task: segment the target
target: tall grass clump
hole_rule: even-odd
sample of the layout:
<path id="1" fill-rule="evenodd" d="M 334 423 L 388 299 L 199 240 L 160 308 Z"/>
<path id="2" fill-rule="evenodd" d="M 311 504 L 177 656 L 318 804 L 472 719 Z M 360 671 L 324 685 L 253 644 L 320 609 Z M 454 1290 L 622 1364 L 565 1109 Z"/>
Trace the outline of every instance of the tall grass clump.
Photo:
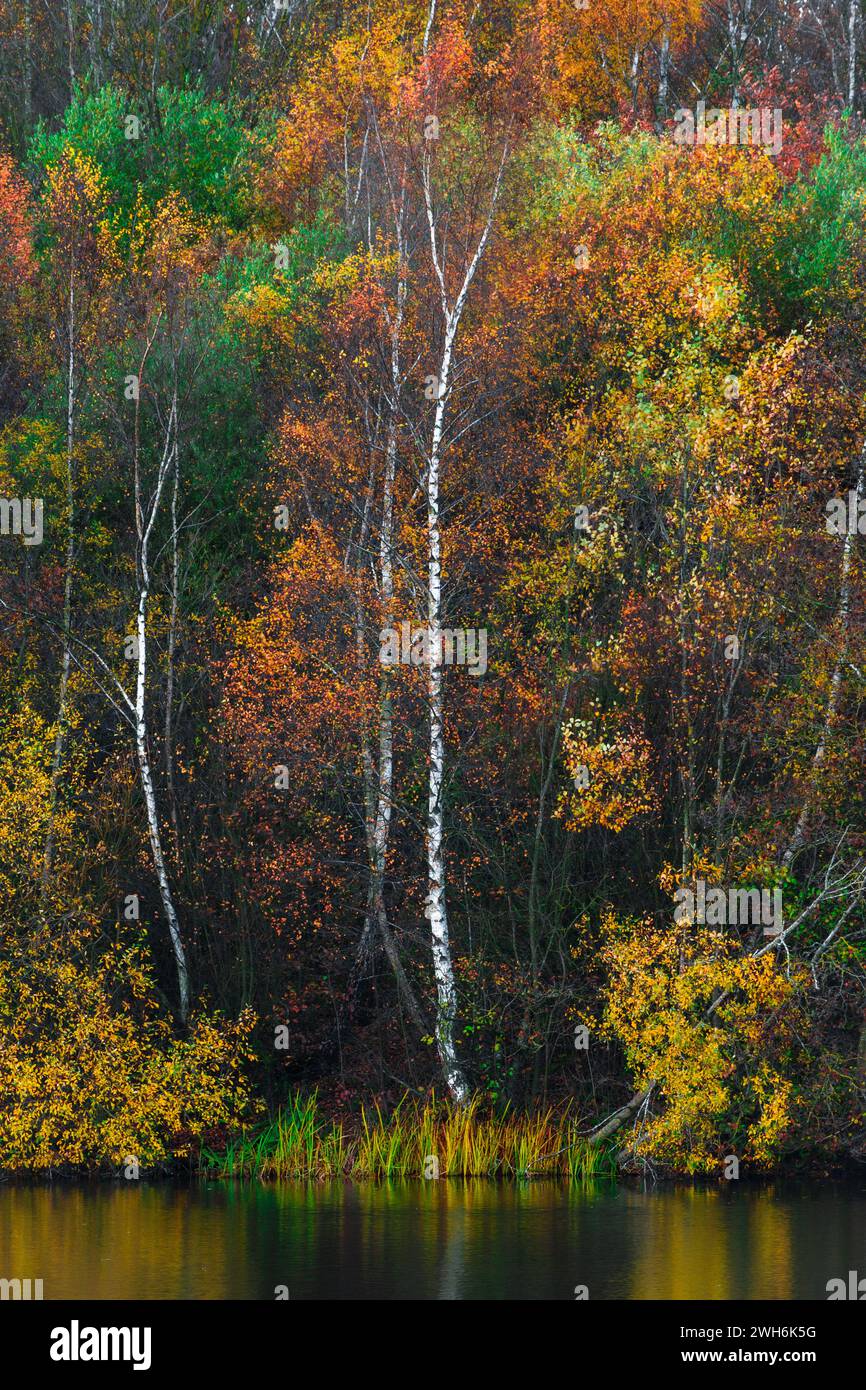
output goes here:
<path id="1" fill-rule="evenodd" d="M 316 1094 L 293 1097 L 263 1129 L 243 1133 L 220 1153 L 204 1150 L 201 1164 L 209 1173 L 232 1177 L 320 1179 L 339 1176 L 360 1179 L 439 1177 L 517 1177 L 559 1175 L 578 1180 L 614 1175 L 615 1161 L 608 1149 L 590 1144 L 567 1109 L 533 1114 L 493 1113 L 479 1096 L 462 1107 L 433 1098 L 422 1102 L 406 1096 L 388 1115 L 377 1105 L 364 1109 L 348 1134 L 344 1124 L 330 1122 L 320 1114 Z"/>

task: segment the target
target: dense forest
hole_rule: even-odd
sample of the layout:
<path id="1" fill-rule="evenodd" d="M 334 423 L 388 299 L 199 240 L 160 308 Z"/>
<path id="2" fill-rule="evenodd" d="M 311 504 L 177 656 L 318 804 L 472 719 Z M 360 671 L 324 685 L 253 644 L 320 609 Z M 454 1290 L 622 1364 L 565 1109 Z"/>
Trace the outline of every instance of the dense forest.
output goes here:
<path id="1" fill-rule="evenodd" d="M 402 1122 L 421 1165 L 441 1132 L 484 1135 L 486 1169 L 506 1171 L 495 1135 L 558 1135 L 564 1149 L 659 1172 L 716 1173 L 862 1161 L 866 1057 L 866 626 L 863 619 L 866 498 L 866 23 L 859 0 L 632 0 L 190 0 L 0 0 L 0 1169 L 23 1171 L 161 1166 L 218 1153 L 287 1115 L 325 1166 L 327 1145 Z"/>

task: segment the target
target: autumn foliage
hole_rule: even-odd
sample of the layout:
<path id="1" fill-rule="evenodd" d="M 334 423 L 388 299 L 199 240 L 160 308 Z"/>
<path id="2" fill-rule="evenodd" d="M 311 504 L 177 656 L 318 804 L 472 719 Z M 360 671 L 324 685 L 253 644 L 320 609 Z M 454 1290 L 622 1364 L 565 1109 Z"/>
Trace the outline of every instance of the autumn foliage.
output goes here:
<path id="1" fill-rule="evenodd" d="M 568 1105 L 583 1138 L 633 1101 L 625 1121 L 604 1135 L 633 1167 L 717 1174 L 730 1153 L 754 1170 L 861 1157 L 866 1058 L 866 810 L 862 755 L 866 685 L 862 511 L 866 511 L 866 146 L 861 125 L 863 54 L 843 84 L 846 48 L 826 52 L 781 2 L 739 42 L 709 5 L 525 1 L 383 3 L 271 17 L 255 5 L 212 22 L 172 4 L 179 53 L 161 47 L 150 6 L 97 73 L 85 16 L 76 32 L 80 79 L 66 89 L 67 42 L 39 15 L 26 31 L 0 2 L 1 66 L 27 76 L 27 110 L 0 106 L 0 1168 L 48 1168 L 188 1159 L 307 1087 L 337 1124 L 414 1091 L 520 1113 Z M 783 895 L 781 937 L 756 920 L 681 921 L 676 894 L 698 884 Z M 687 143 L 676 134 L 698 101 L 722 111 L 780 111 L 784 139 Z M 26 537 L 12 504 L 41 498 L 43 535 Z M 483 632 L 484 668 L 465 656 Z M 827 524 L 836 502 L 853 526 Z"/>

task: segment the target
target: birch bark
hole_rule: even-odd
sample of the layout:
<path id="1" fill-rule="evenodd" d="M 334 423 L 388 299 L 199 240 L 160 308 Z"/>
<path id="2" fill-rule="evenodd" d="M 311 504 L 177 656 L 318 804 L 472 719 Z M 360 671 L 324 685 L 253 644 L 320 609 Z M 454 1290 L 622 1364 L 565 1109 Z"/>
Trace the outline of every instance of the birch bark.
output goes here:
<path id="1" fill-rule="evenodd" d="M 430 156 L 426 153 L 421 170 L 433 268 L 438 282 L 444 329 L 443 343 L 437 378 L 437 396 L 427 466 L 427 579 L 429 751 L 426 845 L 428 889 L 425 912 L 430 924 L 432 956 L 437 993 L 436 1037 L 438 1053 L 448 1089 L 454 1100 L 461 1104 L 468 1098 L 468 1087 L 456 1054 L 454 1032 L 457 1010 L 457 994 L 450 946 L 446 894 L 443 799 L 445 758 L 443 681 L 440 477 L 443 435 L 450 384 L 454 344 L 469 291 L 491 233 L 508 147 L 506 141 L 496 177 L 487 219 L 454 304 L 450 304 L 439 247 L 440 241 L 433 201 Z"/>
<path id="2" fill-rule="evenodd" d="M 668 99 L 670 56 L 670 30 L 669 21 L 664 19 L 659 54 L 659 76 L 656 107 L 657 113 L 657 127 L 660 133 L 668 114 Z"/>
<path id="3" fill-rule="evenodd" d="M 139 588 L 136 624 L 136 683 L 134 705 L 135 742 L 142 790 L 145 802 L 150 846 L 162 907 L 169 933 L 177 974 L 181 1021 L 186 1024 L 189 1014 L 189 982 L 186 955 L 163 850 L 156 793 L 149 754 L 146 702 L 148 647 L 147 612 L 150 589 L 149 549 L 154 524 L 158 515 L 176 444 L 177 398 L 175 393 L 166 429 L 166 437 L 153 495 L 145 516 L 141 503 L 142 494 L 138 429 L 138 404 L 136 410 L 135 468 L 135 503 L 138 544 L 138 566 Z"/>
<path id="4" fill-rule="evenodd" d="M 842 685 L 843 674 L 848 652 L 851 579 L 851 568 L 855 535 L 848 529 L 843 543 L 840 567 L 839 596 L 836 621 L 840 634 L 840 644 L 833 670 L 823 724 L 813 758 L 805 796 L 792 838 L 781 858 L 782 867 L 788 867 L 804 844 L 831 730 L 837 714 Z M 859 456 L 856 489 L 856 497 L 858 505 L 866 493 L 866 441 Z"/>

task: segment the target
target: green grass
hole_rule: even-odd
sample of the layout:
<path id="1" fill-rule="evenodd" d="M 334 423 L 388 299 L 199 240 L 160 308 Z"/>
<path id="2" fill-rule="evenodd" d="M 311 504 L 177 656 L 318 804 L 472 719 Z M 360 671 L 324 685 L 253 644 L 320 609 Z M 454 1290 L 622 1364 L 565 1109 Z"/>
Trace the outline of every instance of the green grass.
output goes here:
<path id="1" fill-rule="evenodd" d="M 333 1124 L 319 1114 L 316 1095 L 296 1095 L 263 1129 L 245 1133 L 228 1144 L 223 1152 L 202 1151 L 201 1165 L 208 1173 L 225 1177 L 290 1178 L 318 1179 L 341 1176 L 360 1179 L 438 1177 L 514 1177 L 558 1175 L 580 1180 L 614 1175 L 616 1165 L 609 1151 L 588 1142 L 567 1110 L 537 1114 L 493 1114 L 478 1096 L 462 1107 L 433 1099 L 422 1104 L 406 1096 L 387 1117 L 377 1107 L 363 1110 L 353 1133 L 347 1134 L 343 1123 Z"/>

